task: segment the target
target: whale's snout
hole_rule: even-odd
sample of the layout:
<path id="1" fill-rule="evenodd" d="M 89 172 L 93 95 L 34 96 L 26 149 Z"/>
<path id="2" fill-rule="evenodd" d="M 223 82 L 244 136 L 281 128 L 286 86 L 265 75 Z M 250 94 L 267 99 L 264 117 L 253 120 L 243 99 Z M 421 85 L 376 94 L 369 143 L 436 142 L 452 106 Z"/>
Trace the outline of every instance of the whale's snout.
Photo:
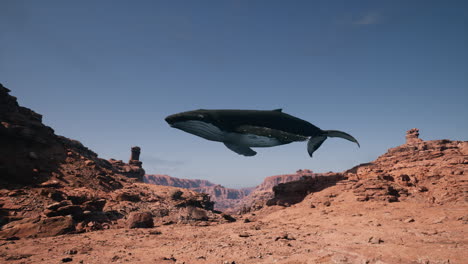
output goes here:
<path id="1" fill-rule="evenodd" d="M 193 110 L 195 111 L 191 111 L 173 114 L 166 117 L 165 120 L 169 125 L 173 127 L 177 123 L 196 120 L 199 121 L 204 121 L 207 117 L 203 114 L 202 110 Z"/>
<path id="2" fill-rule="evenodd" d="M 170 115 L 166 117 L 165 120 L 171 127 L 175 121 L 176 117 L 176 115 Z"/>

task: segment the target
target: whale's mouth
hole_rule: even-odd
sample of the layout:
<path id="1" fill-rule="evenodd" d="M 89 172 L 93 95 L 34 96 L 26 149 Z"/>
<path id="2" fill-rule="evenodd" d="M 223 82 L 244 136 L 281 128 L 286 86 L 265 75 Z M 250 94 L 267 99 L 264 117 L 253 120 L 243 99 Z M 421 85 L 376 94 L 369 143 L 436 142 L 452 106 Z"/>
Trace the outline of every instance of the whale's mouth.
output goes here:
<path id="1" fill-rule="evenodd" d="M 224 141 L 227 133 L 222 130 L 216 126 L 210 123 L 197 120 L 189 120 L 187 121 L 182 121 L 171 123 L 171 127 L 179 129 L 188 133 L 190 133 L 209 140 L 216 141 Z"/>

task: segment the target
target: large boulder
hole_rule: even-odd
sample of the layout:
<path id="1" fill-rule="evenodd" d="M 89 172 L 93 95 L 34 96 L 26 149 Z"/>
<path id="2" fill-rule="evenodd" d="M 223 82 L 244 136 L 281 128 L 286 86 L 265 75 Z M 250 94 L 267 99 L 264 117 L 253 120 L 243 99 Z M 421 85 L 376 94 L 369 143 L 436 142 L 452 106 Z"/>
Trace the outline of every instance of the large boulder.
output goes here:
<path id="1" fill-rule="evenodd" d="M 5 238 L 17 237 L 21 238 L 36 237 L 44 237 L 55 236 L 70 233 L 75 231 L 75 224 L 71 216 L 57 216 L 55 217 L 50 217 L 42 219 L 40 218 L 36 219 L 32 219 L 28 218 L 23 221 L 18 221 L 12 222 L 4 226 L 0 232 L 0 238 Z"/>

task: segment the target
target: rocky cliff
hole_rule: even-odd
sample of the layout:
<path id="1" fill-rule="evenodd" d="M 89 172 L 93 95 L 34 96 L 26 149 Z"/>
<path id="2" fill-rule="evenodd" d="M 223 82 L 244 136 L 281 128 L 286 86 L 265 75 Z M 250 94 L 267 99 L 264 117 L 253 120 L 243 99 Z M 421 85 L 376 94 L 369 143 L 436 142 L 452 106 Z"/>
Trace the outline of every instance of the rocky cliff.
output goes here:
<path id="1" fill-rule="evenodd" d="M 303 169 L 295 171 L 297 172 L 293 174 L 278 175 L 266 177 L 262 183 L 253 189 L 251 193 L 240 201 L 236 207 L 231 208 L 231 211 L 244 213 L 248 212 L 252 210 L 257 210 L 263 207 L 267 201 L 274 197 L 273 188 L 280 184 L 299 180 L 300 178 L 316 175 L 310 170 L 306 169 L 302 170 Z"/>
<path id="2" fill-rule="evenodd" d="M 121 161 L 100 159 L 96 153 L 90 150 L 78 141 L 55 135 L 54 130 L 42 123 L 42 116 L 27 108 L 19 106 L 15 97 L 9 95 L 10 90 L 0 85 L 0 234 L 0 238 L 16 239 L 20 237 L 40 237 L 118 227 L 131 226 L 140 219 L 146 219 L 145 225 L 160 222 L 173 223 L 203 220 L 218 221 L 232 221 L 231 218 L 213 212 L 213 204 L 207 195 L 184 189 L 150 185 L 139 182 L 144 172 L 138 156 L 140 149 L 136 147 L 132 148 L 132 154 L 128 164 Z"/>
<path id="3" fill-rule="evenodd" d="M 166 175 L 149 174 L 144 176 L 144 181 L 148 183 L 167 186 L 171 186 L 189 189 L 198 192 L 208 194 L 215 203 L 215 209 L 232 213 L 237 213 L 241 211 L 249 211 L 251 207 L 255 207 L 257 209 L 261 208 L 267 201 L 273 197 L 273 187 L 279 184 L 297 180 L 305 176 L 315 175 L 312 171 L 307 169 L 305 170 L 299 170 L 292 174 L 277 175 L 268 177 L 259 185 L 255 187 L 238 189 L 228 188 L 205 180 L 191 179 L 182 179 L 173 177 Z"/>
<path id="4" fill-rule="evenodd" d="M 318 202 L 326 202 L 331 198 L 315 199 L 313 194 L 327 187 L 338 185 L 342 187 L 342 192 L 351 192 L 357 201 L 378 201 L 397 202 L 402 200 L 411 199 L 423 202 L 442 204 L 449 203 L 462 203 L 467 201 L 464 192 L 465 184 L 468 179 L 468 141 L 439 140 L 425 141 L 419 139 L 419 129 L 410 129 L 406 135 L 407 142 L 400 146 L 392 148 L 372 162 L 359 165 L 342 173 L 333 173 L 308 177 L 304 177 L 297 181 L 281 184 L 273 188 L 274 196 L 267 204 L 272 205 L 287 205 L 300 202 L 307 197 Z"/>
<path id="5" fill-rule="evenodd" d="M 152 184 L 177 187 L 190 189 L 193 188 L 207 187 L 212 186 L 217 185 L 206 180 L 192 179 L 182 179 L 174 177 L 172 177 L 168 175 L 150 174 L 146 174 L 144 177 L 144 182 Z"/>
<path id="6" fill-rule="evenodd" d="M 144 180 L 145 182 L 158 185 L 178 187 L 182 188 L 186 188 L 198 192 L 208 194 L 213 202 L 215 202 L 215 208 L 218 210 L 226 211 L 237 206 L 241 200 L 247 196 L 250 192 L 251 188 L 237 189 L 227 188 L 210 182 L 206 180 L 192 179 L 182 179 L 173 177 L 166 175 L 158 175 L 154 174 L 152 175 L 145 175 Z"/>

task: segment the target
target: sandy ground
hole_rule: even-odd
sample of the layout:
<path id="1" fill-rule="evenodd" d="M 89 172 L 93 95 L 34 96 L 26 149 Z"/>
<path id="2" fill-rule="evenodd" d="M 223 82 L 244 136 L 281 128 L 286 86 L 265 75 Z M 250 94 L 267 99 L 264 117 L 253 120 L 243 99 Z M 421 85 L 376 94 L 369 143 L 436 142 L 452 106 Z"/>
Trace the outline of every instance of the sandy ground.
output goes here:
<path id="1" fill-rule="evenodd" d="M 149 229 L 115 229 L 55 237 L 6 241 L 0 241 L 0 263 L 100 263 L 223 263 L 267 263 L 301 264 L 310 263 L 468 263 L 467 213 L 468 205 L 435 206 L 406 202 L 395 203 L 373 202 L 336 203 L 329 206 L 322 205 L 312 209 L 306 201 L 288 208 L 275 206 L 267 208 L 253 215 L 245 215 L 236 222 L 203 226 L 205 223 L 194 225 L 182 224 L 164 225 Z"/>

